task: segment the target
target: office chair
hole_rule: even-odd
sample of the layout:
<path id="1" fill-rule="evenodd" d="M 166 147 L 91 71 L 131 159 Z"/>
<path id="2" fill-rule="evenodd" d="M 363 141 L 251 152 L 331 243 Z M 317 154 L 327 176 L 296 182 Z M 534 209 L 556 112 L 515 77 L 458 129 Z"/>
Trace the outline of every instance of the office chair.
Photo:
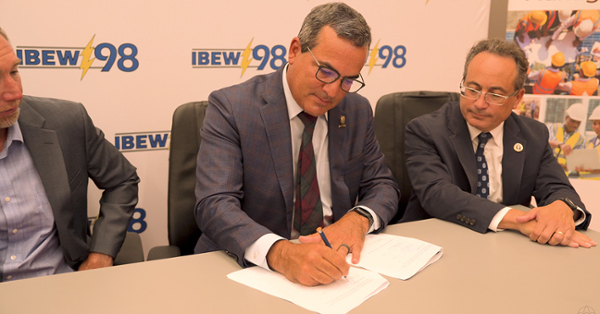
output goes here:
<path id="1" fill-rule="evenodd" d="M 457 101 L 461 98 L 459 93 L 449 92 L 417 91 L 409 92 L 398 92 L 385 95 L 378 100 L 374 117 L 374 124 L 376 136 L 380 145 L 382 153 L 384 154 L 386 162 L 399 186 L 401 193 L 398 213 L 390 222 L 390 224 L 398 222 L 402 218 L 409 200 L 411 192 L 411 187 L 406 168 L 405 143 L 405 133 L 406 125 L 413 119 L 419 116 L 438 110 L 445 103 L 451 101 Z"/>
<path id="2" fill-rule="evenodd" d="M 127 232 L 124 242 L 113 263 L 115 265 L 120 265 L 139 262 L 143 262 L 144 260 L 143 248 L 141 238 L 138 233 L 131 232 Z"/>
<path id="3" fill-rule="evenodd" d="M 151 260 L 192 254 L 197 241 L 201 234 L 194 217 L 196 173 L 197 156 L 201 140 L 200 133 L 208 103 L 207 101 L 185 103 L 175 110 L 173 116 L 169 157 L 168 194 L 168 232 L 169 246 L 160 246 L 152 248 L 149 252 L 147 260 Z"/>

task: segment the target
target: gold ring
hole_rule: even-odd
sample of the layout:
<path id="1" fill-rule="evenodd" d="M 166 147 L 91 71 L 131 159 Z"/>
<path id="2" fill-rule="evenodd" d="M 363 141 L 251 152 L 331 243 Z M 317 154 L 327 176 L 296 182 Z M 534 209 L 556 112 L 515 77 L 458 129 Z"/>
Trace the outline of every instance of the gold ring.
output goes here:
<path id="1" fill-rule="evenodd" d="M 563 235 L 564 235 L 564 233 L 560 231 L 556 231 L 556 233 Z"/>

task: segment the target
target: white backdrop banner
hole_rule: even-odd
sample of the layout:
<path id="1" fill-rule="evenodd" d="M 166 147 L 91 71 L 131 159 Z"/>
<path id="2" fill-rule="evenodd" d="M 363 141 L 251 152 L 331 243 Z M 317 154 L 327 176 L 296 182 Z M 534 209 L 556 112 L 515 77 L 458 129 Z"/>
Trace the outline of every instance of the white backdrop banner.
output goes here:
<path id="1" fill-rule="evenodd" d="M 25 94 L 73 100 L 84 104 L 95 123 L 138 169 L 141 180 L 139 202 L 131 229 L 141 234 L 145 252 L 154 246 L 167 244 L 167 167 L 172 112 L 185 102 L 207 100 L 210 91 L 245 81 L 255 75 L 270 73 L 285 63 L 291 39 L 297 34 L 304 18 L 311 8 L 328 1 L 301 0 L 279 1 L 274 0 L 240 1 L 161 1 L 123 0 L 87 1 L 76 0 L 18 1 L 0 0 L 0 26 L 6 30 L 22 62 L 20 70 Z M 490 0 L 445 0 L 365 1 L 351 0 L 346 2 L 362 13 L 372 28 L 373 40 L 369 57 L 362 72 L 367 86 L 360 93 L 369 99 L 373 107 L 381 96 L 394 92 L 417 90 L 457 91 L 466 54 L 474 42 L 487 37 Z M 90 188 L 89 216 L 97 215 L 99 194 L 95 188 Z"/>

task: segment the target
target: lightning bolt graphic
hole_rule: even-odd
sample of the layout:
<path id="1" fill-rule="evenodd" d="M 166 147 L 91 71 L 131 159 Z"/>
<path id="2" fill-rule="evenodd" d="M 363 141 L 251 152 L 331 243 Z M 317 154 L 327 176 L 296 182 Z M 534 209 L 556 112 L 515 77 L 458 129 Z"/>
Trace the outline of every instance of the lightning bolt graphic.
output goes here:
<path id="1" fill-rule="evenodd" d="M 252 39 L 242 54 L 242 61 L 240 67 L 242 68 L 242 72 L 240 78 L 243 76 L 247 68 L 252 60 L 250 57 L 252 49 L 250 48 L 253 41 L 253 39 Z"/>
<path id="2" fill-rule="evenodd" d="M 94 35 L 82 52 L 82 59 L 80 67 L 83 70 L 81 80 L 82 80 L 85 75 L 95 59 L 95 58 L 90 59 L 91 55 L 93 51 L 92 45 L 95 35 Z"/>
<path id="3" fill-rule="evenodd" d="M 372 50 L 370 54 L 369 65 L 369 73 L 368 71 L 369 75 L 371 71 L 375 64 L 378 59 L 378 50 L 379 52 L 378 46 L 380 41 L 380 39 Z"/>

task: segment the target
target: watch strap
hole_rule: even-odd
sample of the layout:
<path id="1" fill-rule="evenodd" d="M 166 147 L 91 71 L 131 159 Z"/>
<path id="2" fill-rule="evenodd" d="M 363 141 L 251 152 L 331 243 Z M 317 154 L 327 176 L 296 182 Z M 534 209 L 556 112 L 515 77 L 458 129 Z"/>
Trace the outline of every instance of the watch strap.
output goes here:
<path id="1" fill-rule="evenodd" d="M 374 222 L 374 219 L 370 213 L 366 210 L 360 207 L 355 207 L 350 210 L 351 211 L 353 211 L 359 214 L 364 217 L 366 217 L 369 221 L 369 229 L 371 228 Z"/>

